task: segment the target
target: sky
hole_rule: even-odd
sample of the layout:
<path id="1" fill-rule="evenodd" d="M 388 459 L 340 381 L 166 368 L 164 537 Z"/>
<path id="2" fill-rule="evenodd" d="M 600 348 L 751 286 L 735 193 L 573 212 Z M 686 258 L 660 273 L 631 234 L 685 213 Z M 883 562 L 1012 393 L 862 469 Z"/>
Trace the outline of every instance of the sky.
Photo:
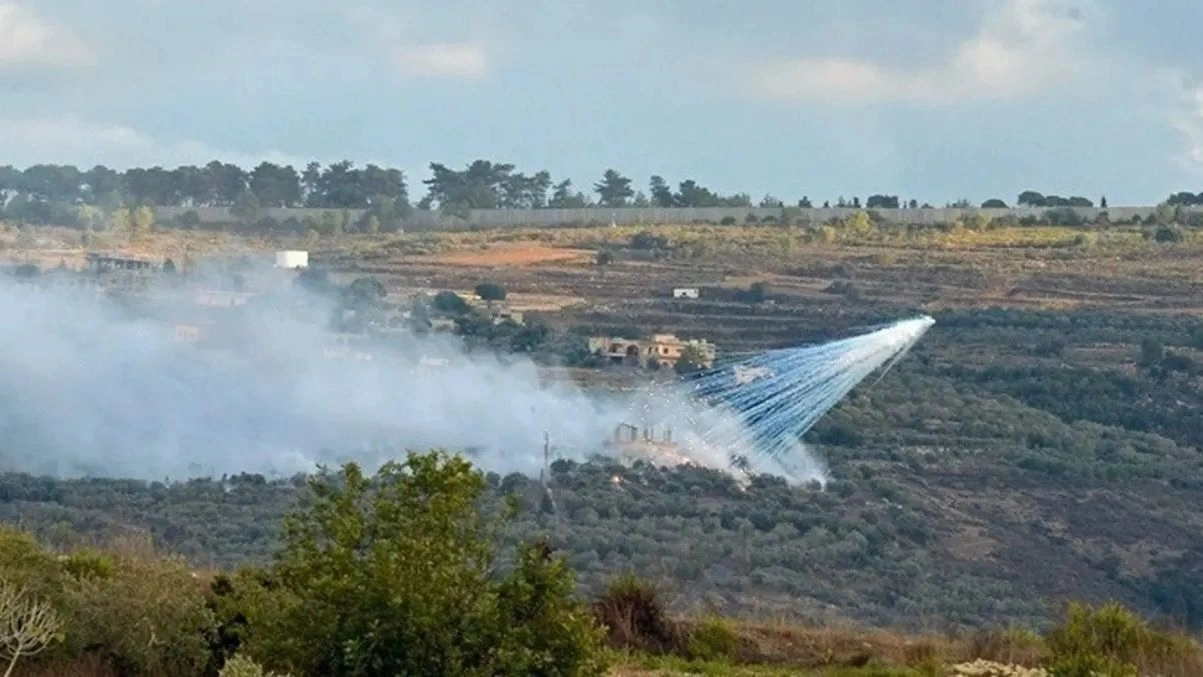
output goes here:
<path id="1" fill-rule="evenodd" d="M 1203 191 L 1203 46 L 1195 28 L 1203 23 L 1203 3 L 1198 0 L 752 0 L 737 3 L 712 0 L 443 0 L 205 0 L 0 0 L 0 164 L 65 163 L 114 167 L 199 164 L 216 158 L 249 167 L 263 160 L 298 164 L 347 160 L 401 167 L 415 184 L 427 176 L 430 161 L 459 166 L 478 158 L 512 162 L 522 171 L 546 170 L 585 189 L 613 167 L 644 188 L 653 173 L 676 183 L 689 178 L 720 192 L 816 201 L 881 192 L 936 203 L 999 197 L 1011 203 L 1021 190 L 1108 198 L 1110 205 L 1151 204 L 1178 190 Z"/>

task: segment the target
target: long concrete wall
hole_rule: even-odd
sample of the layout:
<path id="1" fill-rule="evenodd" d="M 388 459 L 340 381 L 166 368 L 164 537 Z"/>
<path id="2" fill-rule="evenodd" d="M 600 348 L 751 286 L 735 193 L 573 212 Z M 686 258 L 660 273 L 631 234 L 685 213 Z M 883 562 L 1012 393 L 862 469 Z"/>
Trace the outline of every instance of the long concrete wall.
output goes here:
<path id="1" fill-rule="evenodd" d="M 817 224 L 833 218 L 842 218 L 864 210 L 852 208 L 716 208 L 614 208 L 556 209 L 501 209 L 471 210 L 466 219 L 429 211 L 415 210 L 404 221 L 405 227 L 419 229 L 450 229 L 470 227 L 491 228 L 607 225 L 668 224 L 685 224 L 699 222 L 719 223 L 726 219 L 732 219 L 741 224 L 747 222 L 749 215 L 762 222 L 767 216 L 780 221 L 784 216 Z M 886 209 L 874 210 L 889 222 L 923 224 L 947 223 L 979 214 L 989 219 L 1007 216 L 1018 218 L 1043 216 L 1049 208 L 1018 207 L 995 209 L 960 208 L 902 209 Z M 201 224 L 224 224 L 238 221 L 226 207 L 159 207 L 154 210 L 160 220 L 177 218 L 190 211 L 195 212 Z M 1060 210 L 1071 209 L 1086 221 L 1094 221 L 1100 212 L 1106 212 L 1112 221 L 1146 218 L 1157 210 L 1155 206 L 1142 207 L 1080 208 L 1056 208 Z M 258 211 L 259 217 L 270 217 L 278 221 L 318 216 L 327 211 L 340 215 L 345 211 L 352 221 L 359 220 L 364 210 L 334 210 L 303 208 L 265 208 Z M 1190 211 L 1203 211 L 1203 207 L 1191 207 Z"/>

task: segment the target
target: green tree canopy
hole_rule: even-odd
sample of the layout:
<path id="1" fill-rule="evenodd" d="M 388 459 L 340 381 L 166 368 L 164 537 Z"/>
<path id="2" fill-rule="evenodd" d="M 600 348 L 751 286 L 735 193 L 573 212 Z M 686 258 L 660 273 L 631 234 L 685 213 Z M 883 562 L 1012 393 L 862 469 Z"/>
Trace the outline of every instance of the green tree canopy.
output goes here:
<path id="1" fill-rule="evenodd" d="M 485 301 L 505 301 L 507 294 L 505 287 L 495 282 L 486 282 L 488 281 L 477 284 L 474 290 L 476 295 Z"/>
<path id="2" fill-rule="evenodd" d="M 354 280 L 347 288 L 345 292 L 345 301 L 348 307 L 357 310 L 364 310 L 377 308 L 382 304 L 387 292 L 384 286 L 378 279 L 371 277 L 361 277 Z"/>
<path id="3" fill-rule="evenodd" d="M 631 186 L 631 180 L 623 176 L 614 169 L 607 169 L 600 182 L 594 184 L 594 190 L 599 195 L 599 205 L 611 207 L 621 207 L 627 205 L 629 199 L 635 194 Z"/>
<path id="4" fill-rule="evenodd" d="M 432 305 L 438 312 L 461 314 L 467 312 L 468 308 L 466 301 L 454 292 L 445 290 L 437 293 L 433 298 Z"/>
<path id="5" fill-rule="evenodd" d="M 309 479 L 309 500 L 286 520 L 282 547 L 268 584 L 246 590 L 247 641 L 241 650 L 267 667 L 308 675 L 583 675 L 602 674 L 600 634 L 586 608 L 572 599 L 573 575 L 540 544 L 520 549 L 514 571 L 499 579 L 495 574 L 499 529 L 513 511 L 482 505 L 488 482 L 463 459 L 434 452 L 409 455 L 405 462 L 386 464 L 370 479 L 354 463 Z"/>
<path id="6" fill-rule="evenodd" d="M 649 185 L 651 203 L 658 207 L 674 207 L 674 196 L 672 191 L 663 177 L 658 175 L 654 175 L 650 178 Z"/>

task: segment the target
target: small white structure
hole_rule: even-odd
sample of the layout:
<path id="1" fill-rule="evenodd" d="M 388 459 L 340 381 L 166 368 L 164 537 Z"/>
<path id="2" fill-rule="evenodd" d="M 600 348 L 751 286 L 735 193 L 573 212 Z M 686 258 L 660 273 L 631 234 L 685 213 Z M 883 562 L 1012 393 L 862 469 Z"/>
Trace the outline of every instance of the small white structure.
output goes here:
<path id="1" fill-rule="evenodd" d="M 308 268 L 308 252 L 301 250 L 287 250 L 285 251 L 277 251 L 275 254 L 275 267 L 280 268 L 289 269 Z"/>
<path id="2" fill-rule="evenodd" d="M 236 307 L 244 305 L 256 295 L 253 293 L 211 289 L 196 289 L 193 295 L 194 303 L 199 306 L 208 307 Z"/>
<path id="3" fill-rule="evenodd" d="M 673 298 L 678 299 L 699 299 L 699 288 L 675 288 L 673 291 Z"/>

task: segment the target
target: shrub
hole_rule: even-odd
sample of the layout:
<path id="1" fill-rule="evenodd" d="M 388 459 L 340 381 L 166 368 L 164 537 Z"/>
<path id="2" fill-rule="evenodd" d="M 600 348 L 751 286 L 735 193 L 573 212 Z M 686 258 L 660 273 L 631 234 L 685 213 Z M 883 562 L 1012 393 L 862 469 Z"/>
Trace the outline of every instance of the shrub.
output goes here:
<path id="1" fill-rule="evenodd" d="M 727 226 L 731 226 L 736 225 L 737 219 L 733 216 L 724 216 L 720 221 L 720 225 Z"/>
<path id="2" fill-rule="evenodd" d="M 462 314 L 467 312 L 469 308 L 466 301 L 457 294 L 451 291 L 444 290 L 437 293 L 433 299 L 432 304 L 435 310 L 442 312 L 458 314 Z"/>
<path id="3" fill-rule="evenodd" d="M 593 604 L 594 615 L 606 629 L 606 638 L 612 647 L 664 653 L 681 649 L 681 630 L 669 619 L 659 591 L 651 584 L 629 574 L 613 580 Z"/>
<path id="4" fill-rule="evenodd" d="M 273 672 L 268 672 L 260 665 L 253 660 L 240 654 L 229 659 L 223 666 L 219 673 L 219 677 L 286 677 Z"/>
<path id="5" fill-rule="evenodd" d="M 0 579 L 15 585 L 27 587 L 31 595 L 42 597 L 59 595 L 61 590 L 61 570 L 55 564 L 54 559 L 41 548 L 32 536 L 0 525 Z"/>
<path id="6" fill-rule="evenodd" d="M 1121 605 L 1114 603 L 1093 607 L 1078 603 L 1069 604 L 1064 620 L 1047 634 L 1046 640 L 1050 653 L 1050 672 L 1057 677 L 1085 677 L 1096 674 L 1119 676 L 1142 674 L 1159 674 L 1167 677 L 1203 674 L 1203 658 L 1198 647 L 1185 635 L 1153 630 L 1141 619 Z"/>
<path id="7" fill-rule="evenodd" d="M 67 605 L 70 610 L 65 627 L 67 645 L 77 654 L 94 652 L 104 656 L 113 667 L 124 674 L 165 674 L 184 675 L 201 673 L 209 663 L 209 645 L 216 628 L 212 613 L 206 606 L 203 587 L 185 563 L 175 559 L 138 558 L 122 558 L 107 575 L 86 575 L 70 582 L 66 587 Z M 102 559 L 92 565 L 75 567 L 81 572 L 106 572 Z"/>
<path id="8" fill-rule="evenodd" d="M 729 622 L 718 616 L 709 616 L 690 629 L 688 636 L 687 652 L 690 658 L 709 661 L 729 660 L 735 657 L 739 643 L 739 639 Z"/>
<path id="9" fill-rule="evenodd" d="M 985 629 L 973 635 L 969 641 L 968 647 L 969 657 L 1011 665 L 1020 665 L 1028 667 L 1034 667 L 1044 662 L 1047 651 L 1042 638 L 1037 634 L 1029 630 L 1020 628 Z"/>
<path id="10" fill-rule="evenodd" d="M 113 557 L 102 552 L 87 550 L 81 550 L 71 554 L 61 561 L 62 568 L 68 575 L 78 580 L 98 578 L 103 579 L 112 577 L 116 572 L 117 563 Z"/>
<path id="11" fill-rule="evenodd" d="M 601 638 L 585 608 L 571 601 L 571 573 L 539 543 L 519 552 L 516 569 L 500 581 L 494 580 L 495 538 L 502 524 L 487 515 L 500 513 L 499 506 L 481 507 L 487 482 L 465 459 L 434 451 L 383 465 L 374 478 L 365 477 L 355 464 L 309 478 L 309 500 L 286 520 L 282 548 L 269 577 L 258 583 L 246 577 L 234 595 L 247 620 L 242 651 L 267 666 L 303 674 L 340 675 L 387 674 L 597 674 L 603 669 L 599 657 Z"/>
<path id="12" fill-rule="evenodd" d="M 476 295 L 485 301 L 504 301 L 507 295 L 505 287 L 495 282 L 483 282 L 476 285 L 474 291 Z"/>
<path id="13" fill-rule="evenodd" d="M 749 286 L 748 290 L 743 290 L 736 293 L 736 299 L 743 302 L 757 304 L 764 302 L 768 295 L 768 289 L 766 284 L 762 282 L 756 282 Z"/>
<path id="14" fill-rule="evenodd" d="M 496 658 L 497 667 L 504 674 L 599 674 L 604 672 L 606 667 L 599 649 L 604 635 L 587 609 L 572 599 L 575 577 L 562 559 L 553 559 L 545 542 L 540 541 L 521 549 L 514 572 L 502 582 L 498 590 L 499 628 L 503 632 Z"/>
<path id="15" fill-rule="evenodd" d="M 655 235 L 649 231 L 642 231 L 631 237 L 629 244 L 630 248 L 644 250 L 658 250 L 668 248 L 668 241 L 666 237 Z"/>
<path id="16" fill-rule="evenodd" d="M 1157 242 L 1162 243 L 1176 243 L 1184 240 L 1184 235 L 1180 229 L 1170 226 L 1161 226 L 1154 231 L 1152 239 Z"/>

